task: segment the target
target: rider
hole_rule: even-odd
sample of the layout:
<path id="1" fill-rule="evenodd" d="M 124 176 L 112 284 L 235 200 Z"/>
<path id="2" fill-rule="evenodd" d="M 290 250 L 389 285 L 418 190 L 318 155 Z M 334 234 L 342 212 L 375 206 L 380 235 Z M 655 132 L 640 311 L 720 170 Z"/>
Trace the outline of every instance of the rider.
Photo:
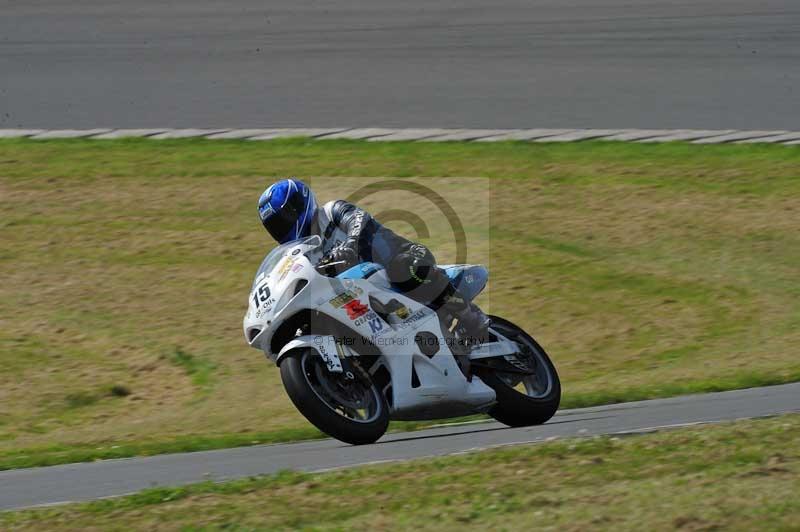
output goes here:
<path id="1" fill-rule="evenodd" d="M 345 268 L 366 261 L 378 263 L 386 268 L 388 277 L 394 286 L 410 297 L 435 309 L 443 308 L 450 311 L 464 330 L 478 338 L 484 338 L 491 320 L 475 305 L 462 296 L 450 282 L 445 272 L 436 266 L 435 258 L 429 249 L 422 245 L 405 239 L 379 223 L 365 211 L 344 200 L 330 201 L 319 209 L 314 194 L 307 185 L 296 179 L 283 179 L 269 186 L 260 196 L 258 210 L 263 225 L 273 238 L 281 244 L 314 234 L 322 236 L 324 261 L 340 263 Z"/>

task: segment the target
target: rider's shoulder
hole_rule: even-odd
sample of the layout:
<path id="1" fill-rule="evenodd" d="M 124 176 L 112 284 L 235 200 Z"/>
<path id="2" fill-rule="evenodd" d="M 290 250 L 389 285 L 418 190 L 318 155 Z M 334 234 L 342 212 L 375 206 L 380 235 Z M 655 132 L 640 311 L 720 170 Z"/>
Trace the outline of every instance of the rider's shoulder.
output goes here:
<path id="1" fill-rule="evenodd" d="M 356 207 L 353 204 L 345 200 L 338 199 L 336 200 L 331 200 L 323 205 L 323 209 L 328 218 L 334 220 Z"/>
<path id="2" fill-rule="evenodd" d="M 322 208 L 328 213 L 332 212 L 332 209 L 333 211 L 335 204 L 343 200 L 331 200 L 324 204 Z"/>

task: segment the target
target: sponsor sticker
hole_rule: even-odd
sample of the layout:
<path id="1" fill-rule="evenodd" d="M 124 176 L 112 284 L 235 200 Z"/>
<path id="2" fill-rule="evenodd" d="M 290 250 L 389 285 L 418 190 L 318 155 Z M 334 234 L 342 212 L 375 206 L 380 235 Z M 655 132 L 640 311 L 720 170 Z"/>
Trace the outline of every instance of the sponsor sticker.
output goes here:
<path id="1" fill-rule="evenodd" d="M 256 319 L 260 318 L 263 315 L 265 315 L 271 311 L 273 306 L 275 302 L 275 298 L 271 298 L 265 301 L 261 307 L 257 309 L 255 315 Z"/>
<path id="2" fill-rule="evenodd" d="M 291 269 L 294 264 L 294 260 L 290 257 L 286 257 L 279 267 L 278 266 L 277 272 L 280 276 L 279 281 L 283 280 L 287 275 Z"/>
<path id="3" fill-rule="evenodd" d="M 356 326 L 362 326 L 370 320 L 378 316 L 374 311 L 370 311 L 363 315 L 353 320 L 353 324 Z"/>
<path id="4" fill-rule="evenodd" d="M 346 304 L 357 298 L 364 291 L 357 287 L 353 287 L 353 289 L 345 291 L 339 294 L 333 298 L 328 301 L 332 306 L 336 308 L 340 308 Z"/>
<path id="5" fill-rule="evenodd" d="M 403 305 L 394 312 L 395 315 L 399 318 L 403 320 L 407 319 L 409 317 L 410 313 L 410 309 L 407 307 Z"/>
<path id="6" fill-rule="evenodd" d="M 354 300 L 356 295 L 348 291 L 343 293 L 338 295 L 333 298 L 328 302 L 335 308 L 340 308 L 346 304 Z"/>
<path id="7" fill-rule="evenodd" d="M 374 335 L 380 334 L 384 327 L 384 323 L 382 319 L 377 317 L 368 321 L 371 331 Z"/>
<path id="8" fill-rule="evenodd" d="M 424 307 L 411 314 L 401 323 L 397 326 L 401 329 L 405 329 L 410 327 L 415 328 L 423 321 L 427 319 L 433 315 L 433 311 L 425 307 Z"/>
<path id="9" fill-rule="evenodd" d="M 370 310 L 368 306 L 363 304 L 357 299 L 353 299 L 341 307 L 346 310 L 349 318 L 353 320 L 362 316 Z"/>
<path id="10" fill-rule="evenodd" d="M 324 341 L 315 341 L 316 347 L 327 367 L 330 372 L 342 372 L 343 369 L 338 356 L 335 352 L 330 352 L 326 347 Z"/>

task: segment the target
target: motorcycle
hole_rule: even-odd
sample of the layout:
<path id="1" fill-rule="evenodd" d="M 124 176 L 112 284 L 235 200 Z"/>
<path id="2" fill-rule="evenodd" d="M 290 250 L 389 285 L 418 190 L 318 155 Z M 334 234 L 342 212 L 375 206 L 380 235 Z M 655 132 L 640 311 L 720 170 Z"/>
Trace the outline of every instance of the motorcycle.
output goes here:
<path id="1" fill-rule="evenodd" d="M 386 431 L 390 420 L 428 420 L 484 413 L 511 427 L 542 424 L 551 418 L 559 407 L 561 388 L 556 369 L 542 347 L 521 328 L 495 315 L 487 337 L 479 343 L 470 340 L 451 315 L 439 313 L 395 290 L 381 265 L 365 262 L 341 271 L 324 262 L 322 239 L 316 235 L 279 245 L 264 258 L 252 284 L 248 309 L 243 321 L 244 335 L 248 345 L 261 351 L 278 366 L 285 390 L 296 408 L 317 428 L 340 441 L 356 445 L 376 442 Z M 478 265 L 442 266 L 459 292 L 471 300 L 484 289 L 489 271 Z"/>

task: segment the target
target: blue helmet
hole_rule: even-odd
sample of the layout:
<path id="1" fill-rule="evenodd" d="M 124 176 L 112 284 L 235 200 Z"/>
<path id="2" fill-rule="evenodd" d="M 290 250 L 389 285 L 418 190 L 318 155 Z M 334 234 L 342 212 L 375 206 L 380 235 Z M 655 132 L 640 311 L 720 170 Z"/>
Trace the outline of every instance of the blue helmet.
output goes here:
<path id="1" fill-rule="evenodd" d="M 296 179 L 284 179 L 273 184 L 266 189 L 259 199 L 258 206 L 259 215 L 264 226 L 273 238 L 281 244 L 309 235 L 317 207 L 315 196 L 308 186 Z"/>

